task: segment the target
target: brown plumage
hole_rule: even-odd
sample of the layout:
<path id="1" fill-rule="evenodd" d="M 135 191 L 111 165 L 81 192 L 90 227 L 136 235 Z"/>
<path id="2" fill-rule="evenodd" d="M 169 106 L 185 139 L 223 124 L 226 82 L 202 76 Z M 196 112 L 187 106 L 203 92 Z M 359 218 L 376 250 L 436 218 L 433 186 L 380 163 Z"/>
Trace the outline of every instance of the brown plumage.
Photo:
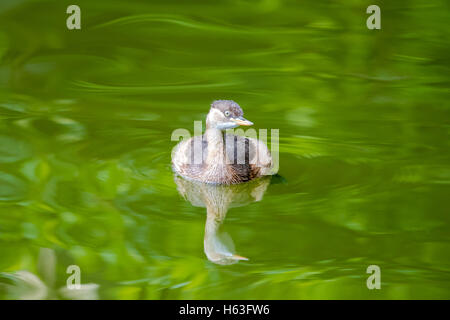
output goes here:
<path id="1" fill-rule="evenodd" d="M 213 102 L 207 117 L 205 133 L 201 136 L 197 136 L 181 142 L 175 147 L 172 156 L 172 165 L 175 172 L 185 178 L 208 183 L 225 184 L 234 184 L 249 181 L 258 177 L 272 174 L 272 158 L 266 145 L 257 139 L 230 134 L 226 134 L 223 130 L 234 128 L 240 125 L 249 126 L 251 122 L 243 118 L 243 112 L 238 104 L 230 100 L 218 100 Z"/>

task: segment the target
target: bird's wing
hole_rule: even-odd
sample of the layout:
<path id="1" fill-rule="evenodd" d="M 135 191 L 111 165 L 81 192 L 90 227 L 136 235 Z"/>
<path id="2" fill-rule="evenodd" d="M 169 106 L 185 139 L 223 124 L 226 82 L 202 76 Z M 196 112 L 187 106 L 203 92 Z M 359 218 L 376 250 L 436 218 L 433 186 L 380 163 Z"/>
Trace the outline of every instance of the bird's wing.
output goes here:
<path id="1" fill-rule="evenodd" d="M 270 152 L 267 146 L 263 141 L 256 139 L 252 138 L 248 138 L 250 143 L 250 158 L 249 160 L 251 165 L 255 166 L 261 169 L 260 175 L 269 175 L 273 165 L 272 161 L 272 157 Z"/>
<path id="2" fill-rule="evenodd" d="M 232 161 L 233 164 L 247 164 L 254 167 L 264 169 L 264 174 L 268 174 L 266 171 L 272 167 L 272 158 L 270 152 L 265 143 L 257 139 L 249 137 L 245 137 L 236 135 L 228 135 L 227 133 L 225 142 L 226 142 L 227 155 L 228 159 Z"/>

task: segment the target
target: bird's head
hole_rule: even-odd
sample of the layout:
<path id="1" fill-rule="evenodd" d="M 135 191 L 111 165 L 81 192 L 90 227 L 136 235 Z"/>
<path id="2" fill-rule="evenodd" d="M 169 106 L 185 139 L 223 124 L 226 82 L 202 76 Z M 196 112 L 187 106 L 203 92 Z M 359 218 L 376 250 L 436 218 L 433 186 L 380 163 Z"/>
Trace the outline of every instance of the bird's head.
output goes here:
<path id="1" fill-rule="evenodd" d="M 222 130 L 231 129 L 240 126 L 250 126 L 254 124 L 252 122 L 243 118 L 243 112 L 240 106 L 235 102 L 231 100 L 216 100 L 211 104 L 211 108 L 207 116 L 206 123 L 207 128 L 214 128 Z"/>

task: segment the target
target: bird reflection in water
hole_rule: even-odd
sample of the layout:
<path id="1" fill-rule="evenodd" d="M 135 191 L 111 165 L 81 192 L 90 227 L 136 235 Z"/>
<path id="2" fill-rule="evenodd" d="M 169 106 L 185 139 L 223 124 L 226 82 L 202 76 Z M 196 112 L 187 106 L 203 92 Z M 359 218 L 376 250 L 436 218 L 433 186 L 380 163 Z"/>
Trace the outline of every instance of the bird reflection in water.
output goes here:
<path id="1" fill-rule="evenodd" d="M 240 260 L 247 260 L 249 259 L 236 254 L 235 253 L 233 241 L 229 235 L 222 230 L 222 225 L 226 216 L 228 209 L 235 207 L 241 207 L 257 201 L 261 200 L 271 180 L 271 176 L 266 176 L 243 184 L 227 185 L 207 184 L 195 181 L 188 181 L 175 174 L 175 180 L 179 193 L 194 206 L 199 207 L 206 207 L 207 216 L 206 218 L 204 240 L 204 250 L 207 257 L 211 262 L 218 264 L 225 265 L 237 263 Z"/>

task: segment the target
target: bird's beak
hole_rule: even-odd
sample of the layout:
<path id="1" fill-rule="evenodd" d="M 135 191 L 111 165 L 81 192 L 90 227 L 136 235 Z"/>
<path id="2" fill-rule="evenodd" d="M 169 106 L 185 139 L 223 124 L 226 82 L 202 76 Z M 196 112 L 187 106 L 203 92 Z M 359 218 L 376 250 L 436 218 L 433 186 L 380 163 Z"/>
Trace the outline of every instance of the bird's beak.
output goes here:
<path id="1" fill-rule="evenodd" d="M 239 255 L 233 254 L 232 257 L 234 260 L 246 260 L 246 261 L 250 259 L 247 258 Z"/>
<path id="2" fill-rule="evenodd" d="M 235 123 L 242 126 L 250 126 L 254 124 L 250 121 L 242 117 L 238 117 L 236 118 L 231 118 L 230 120 Z"/>

